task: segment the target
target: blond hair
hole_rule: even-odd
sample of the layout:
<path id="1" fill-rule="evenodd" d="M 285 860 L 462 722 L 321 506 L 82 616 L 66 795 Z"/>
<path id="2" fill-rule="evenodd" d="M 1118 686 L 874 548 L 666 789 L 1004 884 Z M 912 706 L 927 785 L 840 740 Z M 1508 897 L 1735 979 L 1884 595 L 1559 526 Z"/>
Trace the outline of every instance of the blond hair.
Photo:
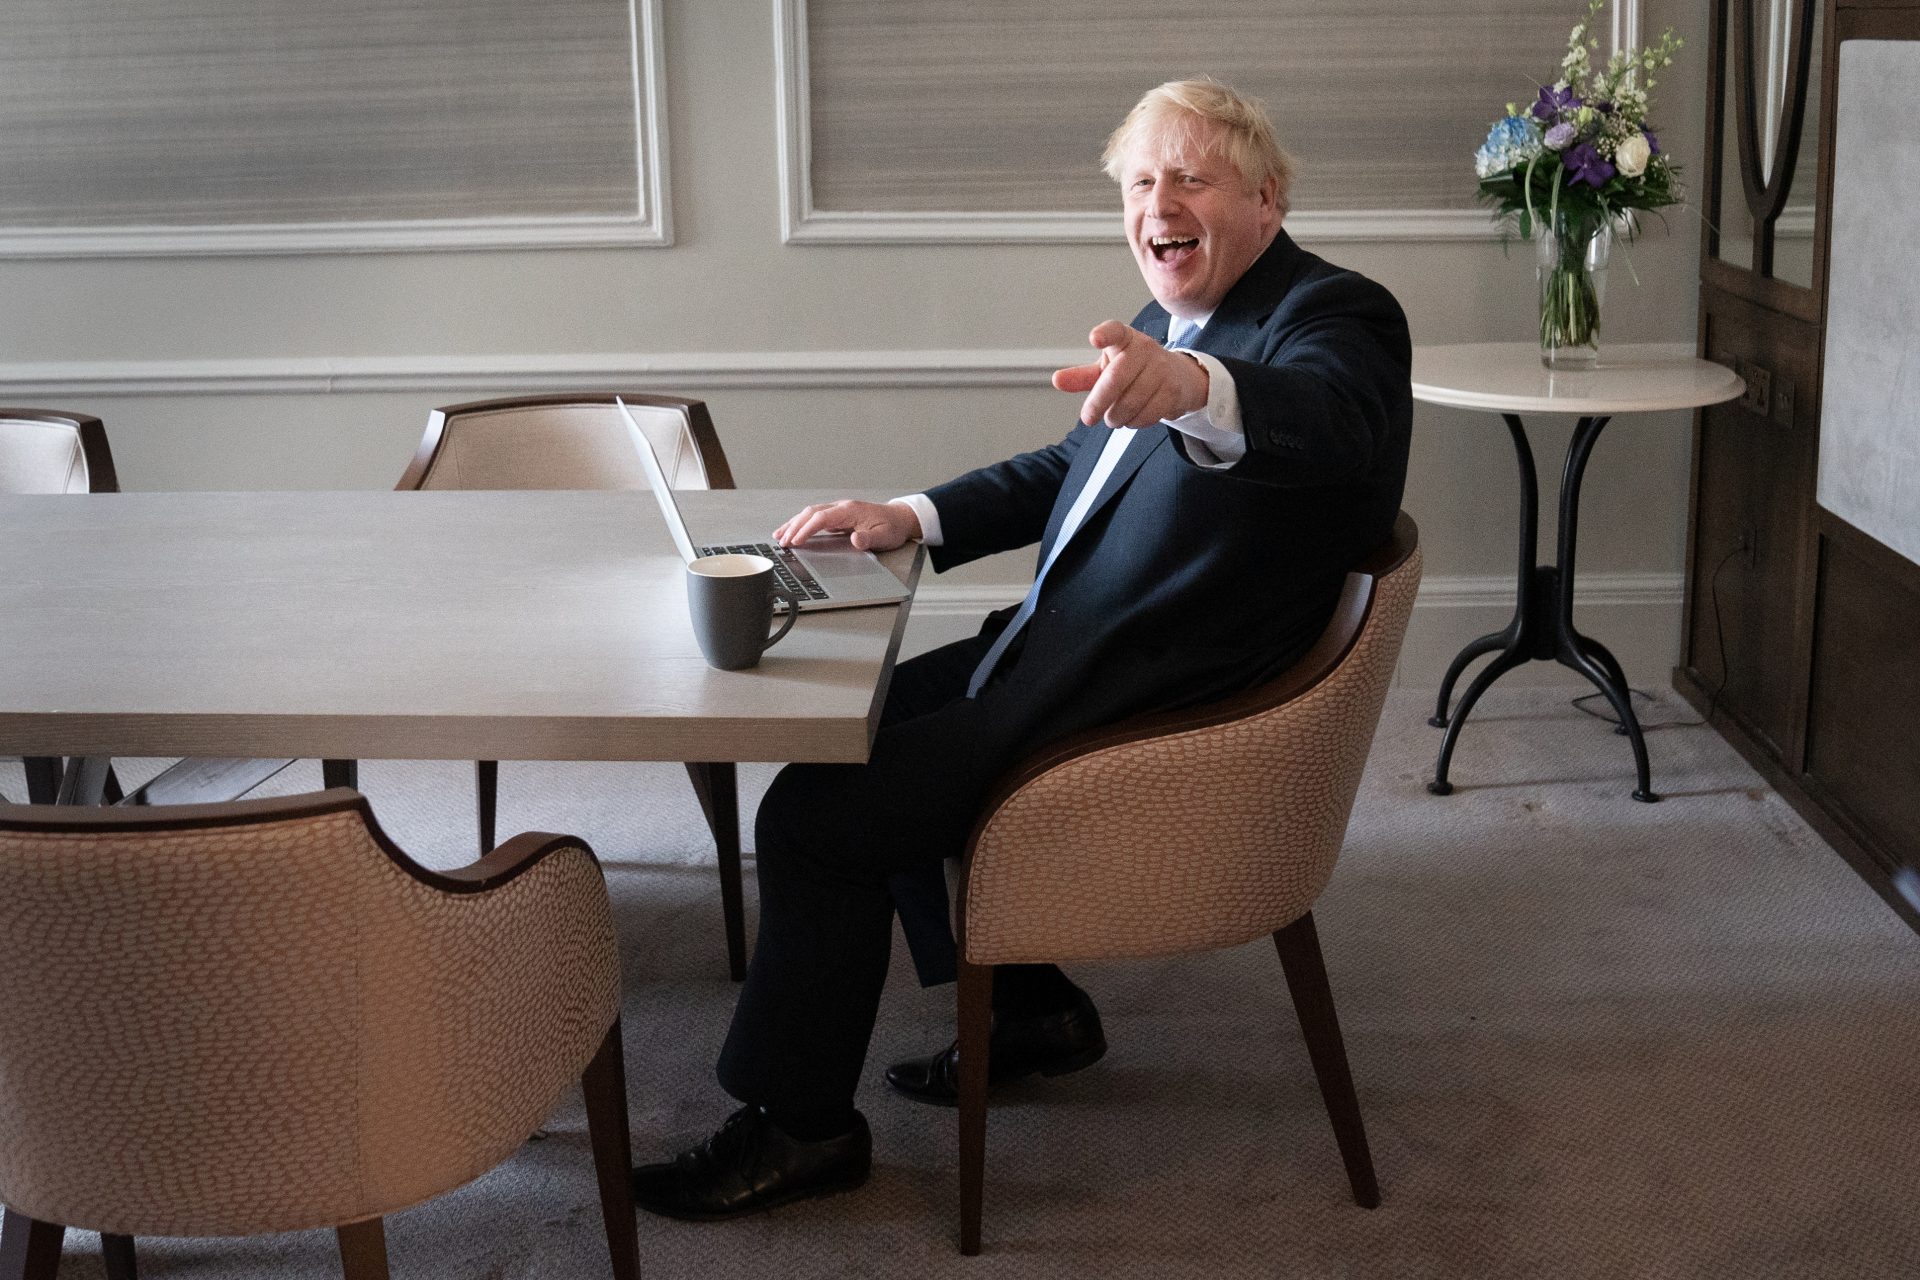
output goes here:
<path id="1" fill-rule="evenodd" d="M 1280 146 L 1263 104 L 1210 77 L 1165 82 L 1145 94 L 1109 138 L 1101 159 L 1107 175 L 1119 182 L 1127 156 L 1137 147 L 1151 147 L 1168 156 L 1190 159 L 1220 155 L 1233 165 L 1251 190 L 1261 187 L 1269 177 L 1276 180 L 1279 212 L 1287 213 L 1294 162 Z M 1202 125 L 1210 121 L 1223 127 L 1211 137 L 1202 137 Z"/>

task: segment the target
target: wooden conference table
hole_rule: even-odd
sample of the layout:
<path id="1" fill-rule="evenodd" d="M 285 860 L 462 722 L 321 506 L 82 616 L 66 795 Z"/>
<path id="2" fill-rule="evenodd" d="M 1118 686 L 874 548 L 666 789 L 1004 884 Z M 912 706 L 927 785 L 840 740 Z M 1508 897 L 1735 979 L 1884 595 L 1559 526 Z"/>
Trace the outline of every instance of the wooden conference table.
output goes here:
<path id="1" fill-rule="evenodd" d="M 808 613 L 753 671 L 716 672 L 702 660 L 689 625 L 680 562 L 652 498 L 644 492 L 384 491 L 0 496 L 0 754 L 35 756 L 183 756 L 473 760 L 864 761 L 868 753 L 910 605 Z M 696 540 L 758 539 L 816 495 L 781 491 L 690 491 L 677 495 Z M 923 557 L 917 543 L 883 557 L 905 584 L 916 584 Z"/>

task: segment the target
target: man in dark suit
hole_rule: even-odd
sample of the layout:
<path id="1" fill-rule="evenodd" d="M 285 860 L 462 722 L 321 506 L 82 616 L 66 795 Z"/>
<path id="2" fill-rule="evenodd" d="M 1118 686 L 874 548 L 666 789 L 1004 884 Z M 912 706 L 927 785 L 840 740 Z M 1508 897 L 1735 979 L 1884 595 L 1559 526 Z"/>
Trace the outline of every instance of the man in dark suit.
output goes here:
<path id="1" fill-rule="evenodd" d="M 893 915 L 899 914 L 923 982 L 951 980 L 955 962 L 941 869 L 962 847 L 993 781 L 1046 741 L 1143 711 L 1211 700 L 1274 676 L 1306 652 L 1329 620 L 1347 570 L 1389 535 L 1401 500 L 1411 423 L 1410 344 L 1403 312 L 1384 288 L 1300 250 L 1283 231 L 1290 168 L 1259 105 L 1210 80 L 1167 83 L 1146 95 L 1108 142 L 1106 168 L 1122 185 L 1127 239 L 1154 299 L 1129 325 L 1107 320 L 1090 333 L 1095 360 L 1054 374 L 1056 388 L 1084 396 L 1079 423 L 1063 440 L 892 503 L 832 502 L 807 507 L 774 534 L 789 545 L 834 532 L 875 551 L 923 537 L 936 570 L 1039 542 L 1037 581 L 1021 607 L 991 615 L 979 634 L 900 665 L 890 689 L 870 761 L 862 766 L 790 765 L 771 787 L 756 820 L 759 938 L 718 1068 L 721 1085 L 744 1104 L 712 1138 L 670 1161 L 635 1170 L 635 1195 L 644 1208 L 678 1217 L 722 1218 L 859 1185 L 870 1171 L 870 1132 L 853 1104 L 888 965 Z M 997 968 L 989 1079 L 1079 1070 L 1105 1052 L 1101 1022 L 1088 996 L 1051 965 Z M 917 1101 L 951 1104 L 957 1095 L 953 1049 L 890 1067 L 888 1084 Z"/>

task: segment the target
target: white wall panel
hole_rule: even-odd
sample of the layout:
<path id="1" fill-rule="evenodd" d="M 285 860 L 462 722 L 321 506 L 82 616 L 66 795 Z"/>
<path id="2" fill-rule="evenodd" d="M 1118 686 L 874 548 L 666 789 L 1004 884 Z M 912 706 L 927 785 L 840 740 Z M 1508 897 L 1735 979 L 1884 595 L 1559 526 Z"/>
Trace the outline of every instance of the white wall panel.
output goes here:
<path id="1" fill-rule="evenodd" d="M 47 254 L 308 251 L 664 239 L 655 5 L 610 0 L 232 0 L 10 0 L 0 11 L 0 252 Z"/>
<path id="2" fill-rule="evenodd" d="M 1207 72 L 1265 100 L 1301 170 L 1289 227 L 1302 240 L 1487 239 L 1497 234 L 1476 207 L 1468 155 L 1507 101 L 1529 101 L 1540 76 L 1554 74 L 1576 12 L 1527 0 L 1239 0 L 1171 7 L 1146 0 L 1057 0 L 1042 7 L 999 0 L 952 0 L 935 8 L 909 0 L 778 0 L 789 239 L 812 242 L 1113 240 L 1120 236 L 1112 185 L 1096 162 L 1109 131 L 1142 92 L 1167 78 Z M 1637 0 L 1623 0 L 1615 37 L 1624 39 L 1638 21 Z"/>

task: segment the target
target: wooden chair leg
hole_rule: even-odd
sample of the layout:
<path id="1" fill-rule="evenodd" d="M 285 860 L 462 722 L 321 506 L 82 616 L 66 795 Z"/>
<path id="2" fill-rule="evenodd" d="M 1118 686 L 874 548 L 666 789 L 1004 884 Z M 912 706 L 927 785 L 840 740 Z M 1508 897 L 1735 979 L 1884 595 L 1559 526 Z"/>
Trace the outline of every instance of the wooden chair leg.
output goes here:
<path id="1" fill-rule="evenodd" d="M 101 1237 L 105 1270 L 107 1280 L 138 1280 L 133 1237 L 103 1233 Z"/>
<path id="2" fill-rule="evenodd" d="M 744 980 L 747 962 L 737 790 L 737 766 L 732 762 L 687 762 L 685 766 L 715 841 L 723 906 L 730 977 L 736 982 Z"/>
<path id="3" fill-rule="evenodd" d="M 384 1236 L 383 1218 L 372 1219 L 336 1228 L 336 1232 L 344 1280 L 390 1280 Z"/>
<path id="4" fill-rule="evenodd" d="M 322 759 L 323 786 L 327 788 L 342 787 L 358 789 L 358 760 Z"/>
<path id="5" fill-rule="evenodd" d="M 475 765 L 479 851 L 482 857 L 496 846 L 498 761 L 476 761 Z"/>
<path id="6" fill-rule="evenodd" d="M 621 1028 L 617 1017 L 581 1079 L 614 1280 L 639 1280 L 640 1270 L 636 1215 L 632 1194 L 632 1163 Z"/>
<path id="7" fill-rule="evenodd" d="M 0 1221 L 0 1280 L 53 1280 L 58 1270 L 65 1225 L 39 1221 L 8 1207 Z"/>
<path id="8" fill-rule="evenodd" d="M 1363 1122 L 1316 932 L 1310 912 L 1273 935 L 1306 1045 L 1349 1178 L 1355 1203 L 1373 1209 L 1381 1202 Z"/>
<path id="9" fill-rule="evenodd" d="M 64 764 L 60 757 L 46 757 L 30 756 L 23 759 L 29 803 L 38 804 L 54 804 L 57 798 Z"/>
<path id="10" fill-rule="evenodd" d="M 992 966 L 975 965 L 961 959 L 958 974 L 959 1115 L 960 1160 L 961 1252 L 967 1256 L 978 1256 L 981 1246 L 987 1103 L 988 1063 L 991 1023 Z"/>

